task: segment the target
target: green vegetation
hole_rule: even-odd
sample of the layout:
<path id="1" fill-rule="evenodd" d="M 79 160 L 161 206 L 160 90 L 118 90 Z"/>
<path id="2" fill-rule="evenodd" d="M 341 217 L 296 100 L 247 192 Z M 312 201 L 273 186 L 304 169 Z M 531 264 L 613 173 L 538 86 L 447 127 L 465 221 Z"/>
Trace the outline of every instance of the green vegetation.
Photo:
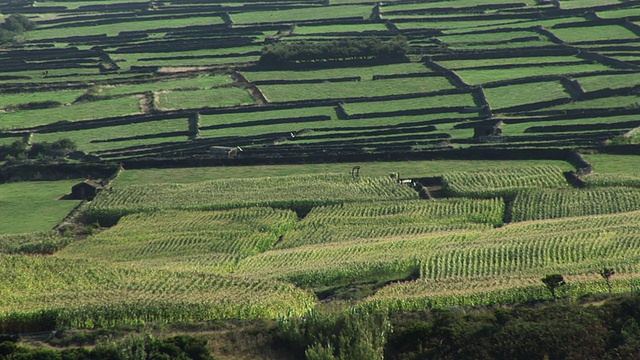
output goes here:
<path id="1" fill-rule="evenodd" d="M 42 231 L 47 231 L 51 229 L 65 217 L 79 202 L 71 200 L 58 200 L 71 192 L 71 187 L 76 184 L 79 180 L 62 180 L 60 181 L 41 181 L 23 182 L 0 184 L 0 229 L 0 234 L 13 234 Z"/>
<path id="2" fill-rule="evenodd" d="M 407 40 L 403 37 L 399 36 L 391 40 L 386 41 L 376 38 L 350 39 L 346 38 L 329 42 L 316 43 L 304 42 L 283 42 L 268 46 L 263 49 L 260 59 L 260 64 L 267 66 L 280 66 L 290 63 L 347 60 L 358 60 L 374 58 L 385 60 L 390 59 L 403 59 L 408 49 L 408 45 Z"/>
<path id="3" fill-rule="evenodd" d="M 0 87 L 0 177 L 8 181 L 43 180 L 0 184 L 0 315 L 0 357 L 11 359 L 175 358 L 180 359 L 378 359 L 471 358 L 628 359 L 638 354 L 640 195 L 637 119 L 640 54 L 637 50 L 639 3 L 586 0 L 537 1 L 463 0 L 418 2 L 364 3 L 353 0 L 240 2 L 175 1 L 14 1 L 0 3 Z M 91 201 L 57 201 L 82 179 L 105 180 L 118 168 L 117 179 Z M 198 338 L 166 337 L 185 333 L 198 334 Z M 585 164 L 572 151 L 584 152 Z"/>
<path id="4" fill-rule="evenodd" d="M 446 191 L 452 195 L 480 198 L 503 196 L 512 196 L 524 189 L 533 188 L 557 188 L 568 187 L 560 168 L 549 166 L 536 167 L 524 168 L 520 170 L 506 169 L 500 169 L 489 171 L 450 172 L 443 175 L 443 181 Z"/>
<path id="5" fill-rule="evenodd" d="M 4 19 L 4 20 L 0 25 L 0 45 L 3 45 L 7 43 L 14 43 L 19 41 L 21 36 L 27 31 L 35 29 L 36 24 L 30 20 L 25 16 L 20 14 L 14 14 Z"/>
<path id="6" fill-rule="evenodd" d="M 218 180 L 188 184 L 170 184 L 136 185 L 101 193 L 85 210 L 88 217 L 103 224 L 107 224 L 126 214 L 165 209 L 175 209 L 208 210 L 258 206 L 267 206 L 309 209 L 313 206 L 332 204 L 351 201 L 364 201 L 418 198 L 416 192 L 405 186 L 399 186 L 392 178 L 353 178 L 347 175 L 331 174 L 318 174 L 267 178 Z"/>
<path id="7" fill-rule="evenodd" d="M 512 206 L 512 221 L 521 221 L 601 214 L 605 214 L 631 211 L 640 209 L 640 192 L 636 188 L 608 187 L 607 188 L 572 190 L 567 189 L 562 190 L 539 189 L 522 192 L 517 195 Z"/>

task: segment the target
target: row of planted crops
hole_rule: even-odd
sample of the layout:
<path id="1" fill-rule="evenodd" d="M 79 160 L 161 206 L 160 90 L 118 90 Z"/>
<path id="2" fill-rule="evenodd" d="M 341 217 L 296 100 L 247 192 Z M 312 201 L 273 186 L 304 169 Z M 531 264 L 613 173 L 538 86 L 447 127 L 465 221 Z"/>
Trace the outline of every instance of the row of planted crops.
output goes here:
<path id="1" fill-rule="evenodd" d="M 563 274 L 567 282 L 559 296 L 577 296 L 595 292 L 636 291 L 640 248 L 640 210 L 636 188 L 620 186 L 619 181 L 631 181 L 633 177 L 595 177 L 596 184 L 586 189 L 571 189 L 562 179 L 560 168 L 545 166 L 506 171 L 458 172 L 443 175 L 446 192 L 463 191 L 468 195 L 423 200 L 417 191 L 391 177 L 372 178 L 327 174 L 250 179 L 220 180 L 188 184 L 129 186 L 103 192 L 79 209 L 92 220 L 114 225 L 77 242 L 48 233 L 1 236 L 1 267 L 7 279 L 0 287 L 0 328 L 6 331 L 32 331 L 60 327 L 92 327 L 153 322 L 201 321 L 222 318 L 278 317 L 302 314 L 317 305 L 320 290 L 372 281 L 384 284 L 371 295 L 359 301 L 357 306 L 408 310 L 426 306 L 499 304 L 552 298 L 539 279 L 549 274 Z M 599 274 L 603 268 L 615 269 L 615 277 L 605 280 Z M 604 180 L 615 183 L 614 188 L 602 184 Z"/>

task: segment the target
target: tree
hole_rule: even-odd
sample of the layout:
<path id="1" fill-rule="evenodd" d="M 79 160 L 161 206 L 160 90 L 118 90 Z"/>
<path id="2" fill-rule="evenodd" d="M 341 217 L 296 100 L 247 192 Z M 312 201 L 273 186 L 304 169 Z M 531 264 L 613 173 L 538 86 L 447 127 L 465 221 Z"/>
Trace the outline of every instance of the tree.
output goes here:
<path id="1" fill-rule="evenodd" d="M 557 300 L 556 289 L 557 289 L 562 286 L 566 285 L 566 283 L 562 275 L 558 274 L 551 274 L 553 275 L 548 275 L 545 277 L 541 279 L 547 288 L 551 293 L 555 301 L 556 298 Z"/>
<path id="2" fill-rule="evenodd" d="M 606 283 L 608 288 L 609 293 L 612 293 L 611 277 L 615 274 L 615 271 L 611 268 L 604 267 L 600 270 L 599 274 L 602 276 Z"/>

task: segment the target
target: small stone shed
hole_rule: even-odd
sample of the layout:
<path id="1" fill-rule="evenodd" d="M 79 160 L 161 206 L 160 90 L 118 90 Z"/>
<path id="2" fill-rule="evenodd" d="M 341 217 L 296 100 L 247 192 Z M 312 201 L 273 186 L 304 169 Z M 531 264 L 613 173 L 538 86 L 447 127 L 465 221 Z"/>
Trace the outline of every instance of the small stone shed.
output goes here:
<path id="1" fill-rule="evenodd" d="M 72 187 L 71 197 L 74 199 L 83 200 L 83 199 L 90 200 L 94 198 L 97 194 L 99 192 L 105 188 L 102 184 L 92 180 L 86 180 L 77 184 Z"/>
<path id="2" fill-rule="evenodd" d="M 481 139 L 489 137 L 502 136 L 504 123 L 501 121 L 484 121 L 474 127 L 474 134 L 473 138 L 477 139 Z"/>

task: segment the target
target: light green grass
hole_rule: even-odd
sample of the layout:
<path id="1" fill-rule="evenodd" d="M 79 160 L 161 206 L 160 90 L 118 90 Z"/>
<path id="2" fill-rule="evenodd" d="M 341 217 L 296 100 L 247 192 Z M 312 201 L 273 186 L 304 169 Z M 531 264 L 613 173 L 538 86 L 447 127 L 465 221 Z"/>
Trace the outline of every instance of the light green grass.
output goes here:
<path id="1" fill-rule="evenodd" d="M 368 18 L 371 13 L 371 5 L 347 5 L 338 7 L 304 7 L 292 9 L 273 11 L 262 11 L 246 12 L 230 15 L 235 24 L 243 24 L 272 22 L 281 22 L 326 19 L 351 17 L 355 16 L 364 18 Z"/>
<path id="2" fill-rule="evenodd" d="M 377 31 L 388 31 L 387 27 L 383 24 L 379 23 L 372 23 L 370 24 L 356 24 L 334 25 L 308 26 L 300 26 L 296 27 L 294 33 L 302 35 L 307 34 L 327 33 L 336 32 L 354 32 Z"/>
<path id="3" fill-rule="evenodd" d="M 149 82 L 140 84 L 111 86 L 101 87 L 100 96 L 110 95 L 129 94 L 148 92 L 146 91 L 156 91 L 180 89 L 195 89 L 193 88 L 203 89 L 231 83 L 232 81 L 230 77 L 225 75 L 215 76 L 217 75 L 202 75 L 204 76 L 180 78 L 168 78 L 164 81 Z"/>
<path id="4" fill-rule="evenodd" d="M 582 156 L 592 165 L 594 173 L 630 174 L 640 174 L 640 156 L 634 155 L 623 155 L 601 154 L 586 154 Z"/>
<path id="5" fill-rule="evenodd" d="M 151 135 L 169 132 L 184 131 L 188 130 L 188 119 L 168 119 L 149 122 L 129 124 L 117 126 L 92 129 L 63 132 L 35 134 L 33 140 L 35 142 L 41 142 L 45 141 L 50 142 L 65 138 L 73 140 L 81 151 L 90 152 L 100 151 L 122 147 L 137 145 L 171 141 L 169 138 L 148 139 L 112 142 L 99 142 L 93 143 L 90 141 L 99 140 L 106 140 L 124 137 L 129 137 L 141 135 Z M 187 140 L 186 136 L 180 138 L 182 141 Z"/>
<path id="6" fill-rule="evenodd" d="M 141 17 L 133 21 L 125 21 L 113 24 L 76 27 L 65 27 L 50 29 L 44 26 L 27 33 L 28 40 L 36 40 L 77 36 L 78 34 L 89 35 L 96 35 L 105 34 L 109 36 L 117 36 L 120 32 L 135 31 L 143 31 L 147 30 L 154 33 L 154 29 L 176 28 L 177 29 L 188 26 L 205 25 L 215 25 L 224 23 L 220 17 L 195 17 L 166 20 L 168 19 L 157 20 L 157 19 Z M 166 30 L 161 31 L 166 33 Z"/>
<path id="7" fill-rule="evenodd" d="M 376 112 L 393 111 L 412 109 L 426 109 L 434 107 L 446 107 L 467 106 L 472 107 L 476 106 L 470 94 L 456 94 L 452 95 L 448 95 L 434 96 L 422 98 L 408 99 L 388 101 L 366 102 L 360 103 L 351 103 L 345 104 L 348 114 L 356 114 Z"/>
<path id="8" fill-rule="evenodd" d="M 578 101 L 548 108 L 550 110 L 564 110 L 588 108 L 622 108 L 637 107 L 640 102 L 640 97 L 636 96 L 619 96 L 615 97 L 600 98 L 592 100 Z"/>
<path id="9" fill-rule="evenodd" d="M 599 6 L 613 4 L 619 4 L 619 0 L 561 0 L 560 5 L 561 9 L 570 9 L 587 8 L 595 6 Z"/>
<path id="10" fill-rule="evenodd" d="M 0 184 L 0 234 L 21 233 L 47 231 L 51 229 L 65 217 L 79 202 L 74 200 L 57 200 L 62 196 L 71 193 L 71 187 L 80 181 L 78 180 L 63 180 L 59 181 L 37 181 Z"/>
<path id="11" fill-rule="evenodd" d="M 220 88 L 204 90 L 162 92 L 157 94 L 158 102 L 158 107 L 162 109 L 181 109 L 207 107 L 218 107 L 249 104 L 254 102 L 247 90 L 236 87 L 229 87 L 227 88 Z"/>
<path id="12" fill-rule="evenodd" d="M 454 70 L 471 67 L 507 65 L 530 64 L 540 64 L 546 66 L 553 65 L 559 62 L 580 62 L 585 60 L 576 57 L 568 56 L 550 56 L 548 57 L 520 57 L 504 58 L 488 59 L 456 60 L 447 60 L 437 61 L 437 63 L 443 66 Z"/>
<path id="13" fill-rule="evenodd" d="M 416 93 L 429 92 L 452 88 L 450 83 L 445 77 L 429 77 L 425 78 L 391 79 L 372 81 L 357 81 L 346 83 L 342 82 L 334 83 L 303 84 L 287 85 L 263 85 L 259 86 L 269 101 L 277 102 L 335 98 L 368 97 Z"/>
<path id="14" fill-rule="evenodd" d="M 294 70 L 278 71 L 245 71 L 241 73 L 250 81 L 269 80 L 308 80 L 332 78 L 351 77 L 360 76 L 362 81 L 366 81 L 371 80 L 374 75 L 389 75 L 415 73 L 432 73 L 431 69 L 427 68 L 424 64 L 412 62 L 413 63 L 404 63 L 383 65 L 365 66 L 325 69 Z"/>
<path id="15" fill-rule="evenodd" d="M 636 86 L 640 81 L 640 71 L 639 73 L 635 73 L 611 75 L 590 76 L 580 77 L 575 77 L 586 92 L 601 90 L 605 88 L 613 88 L 611 89 Z"/>
<path id="16" fill-rule="evenodd" d="M 0 113 L 0 129 L 5 129 L 29 127 L 48 124 L 59 121 L 71 121 L 97 119 L 105 117 L 120 116 L 130 114 L 140 113 L 139 103 L 139 99 L 131 97 L 122 98 L 89 102 L 48 109 L 21 111 L 9 113 Z"/>
<path id="17" fill-rule="evenodd" d="M 84 93 L 84 91 L 74 90 L 76 91 L 62 91 L 40 92 L 9 94 L 0 94 L 0 109 L 12 106 L 34 102 L 55 101 L 64 104 L 70 103 L 72 102 Z"/>
<path id="18" fill-rule="evenodd" d="M 545 75 L 559 75 L 585 73 L 596 71 L 611 70 L 609 67 L 598 64 L 582 64 L 580 65 L 552 66 L 544 66 L 532 68 L 531 67 L 525 68 L 498 69 L 492 70 L 460 70 L 456 72 L 468 83 L 473 84 L 480 84 L 497 81 Z"/>
<path id="19" fill-rule="evenodd" d="M 572 28 L 554 28 L 550 30 L 561 39 L 566 42 L 594 41 L 598 41 L 620 39 L 636 39 L 637 37 L 633 32 L 619 25 L 607 25 L 603 26 L 596 26 Z"/>
<path id="20" fill-rule="evenodd" d="M 485 94 L 492 109 L 497 110 L 508 107 L 522 105 L 535 102 L 565 98 L 570 98 L 569 94 L 565 92 L 564 88 L 558 80 L 553 82 L 544 82 L 514 85 L 484 89 Z"/>

